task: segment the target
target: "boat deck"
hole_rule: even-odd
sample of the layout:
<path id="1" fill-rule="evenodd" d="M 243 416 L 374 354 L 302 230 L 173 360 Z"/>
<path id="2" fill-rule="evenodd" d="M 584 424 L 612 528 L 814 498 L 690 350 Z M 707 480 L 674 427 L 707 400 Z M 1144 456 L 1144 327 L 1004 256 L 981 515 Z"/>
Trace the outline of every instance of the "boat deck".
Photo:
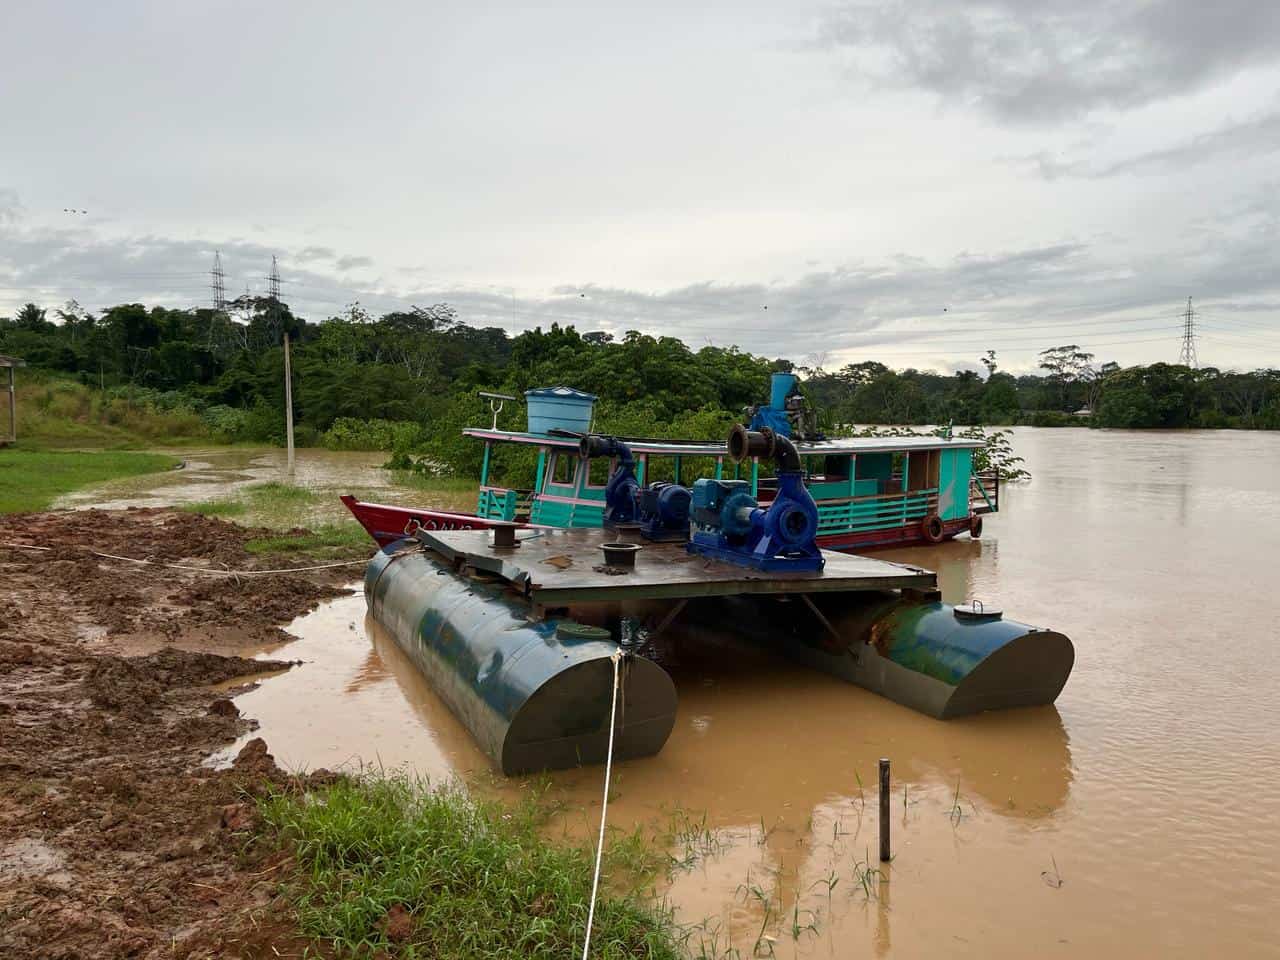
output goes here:
<path id="1" fill-rule="evenodd" d="M 508 581 L 534 603 L 551 607 L 570 603 L 687 598 L 757 594 L 800 594 L 905 589 L 935 590 L 936 574 L 922 568 L 855 555 L 823 551 L 826 563 L 822 572 L 768 573 L 687 553 L 683 542 L 664 543 L 635 540 L 641 547 L 632 570 L 604 566 L 602 544 L 619 540 L 617 532 L 597 528 L 561 529 L 518 530 L 518 547 L 495 547 L 493 530 L 418 531 L 417 537 L 423 544 L 455 564 L 468 566 Z"/>

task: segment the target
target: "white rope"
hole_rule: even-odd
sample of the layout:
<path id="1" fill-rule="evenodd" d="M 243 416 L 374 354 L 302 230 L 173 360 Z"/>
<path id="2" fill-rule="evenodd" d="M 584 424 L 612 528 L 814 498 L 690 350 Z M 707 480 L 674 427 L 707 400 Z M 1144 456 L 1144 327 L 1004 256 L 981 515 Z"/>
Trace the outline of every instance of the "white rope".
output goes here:
<path id="1" fill-rule="evenodd" d="M 605 835 L 607 807 L 609 795 L 618 692 L 619 688 L 620 663 L 624 652 L 619 648 L 611 657 L 614 672 L 610 720 L 600 827 L 589 911 L 585 933 L 582 960 L 587 960 L 597 897 Z"/>
<path id="2" fill-rule="evenodd" d="M 367 560 L 361 559 L 341 561 L 315 565 L 288 568 L 261 570 L 235 570 L 201 567 L 114 555 L 92 550 L 88 550 L 90 554 L 102 558 L 139 564 L 152 565 L 192 572 L 224 576 L 248 576 L 282 574 L 315 571 L 358 564 L 367 564 Z M 32 545 L 11 543 L 0 543 L 0 547 L 47 552 L 51 552 L 53 548 Z"/>

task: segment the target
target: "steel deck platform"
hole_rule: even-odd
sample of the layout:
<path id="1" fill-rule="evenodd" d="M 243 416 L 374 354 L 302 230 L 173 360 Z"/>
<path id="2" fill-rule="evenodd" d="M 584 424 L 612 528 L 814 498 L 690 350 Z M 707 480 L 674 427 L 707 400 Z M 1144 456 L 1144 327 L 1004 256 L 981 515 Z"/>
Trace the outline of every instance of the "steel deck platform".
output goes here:
<path id="1" fill-rule="evenodd" d="M 517 547 L 495 547 L 492 530 L 436 531 L 419 530 L 417 536 L 420 542 L 455 565 L 465 565 L 506 580 L 533 603 L 549 607 L 572 603 L 770 594 L 802 594 L 905 589 L 936 590 L 936 574 L 922 568 L 855 555 L 823 551 L 826 567 L 819 573 L 768 573 L 687 553 L 683 543 L 663 543 L 634 539 L 641 547 L 633 569 L 624 572 L 604 565 L 602 544 L 619 540 L 618 533 L 598 528 L 519 530 Z"/>

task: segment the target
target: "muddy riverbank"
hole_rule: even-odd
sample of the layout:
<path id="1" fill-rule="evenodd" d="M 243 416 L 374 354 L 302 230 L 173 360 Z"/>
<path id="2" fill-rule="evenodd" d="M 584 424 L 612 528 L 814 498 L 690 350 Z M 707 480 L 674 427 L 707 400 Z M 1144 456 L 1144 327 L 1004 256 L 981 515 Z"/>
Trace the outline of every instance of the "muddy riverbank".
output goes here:
<path id="1" fill-rule="evenodd" d="M 6 516 L 0 519 L 0 840 L 0 956 L 43 958 L 255 955 L 292 944 L 291 917 L 273 902 L 280 863 L 251 843 L 255 793 L 290 784 L 260 740 L 249 740 L 225 770 L 203 765 L 210 753 L 250 734 L 257 723 L 242 716 L 228 697 L 252 688 L 260 675 L 290 669 L 288 660 L 244 659 L 240 654 L 279 646 L 287 638 L 278 625 L 343 592 L 351 573 L 343 568 L 269 577 L 216 576 L 105 559 L 96 552 L 213 569 L 251 569 L 280 564 L 247 554 L 243 545 L 256 531 L 189 514 L 145 509 Z"/>

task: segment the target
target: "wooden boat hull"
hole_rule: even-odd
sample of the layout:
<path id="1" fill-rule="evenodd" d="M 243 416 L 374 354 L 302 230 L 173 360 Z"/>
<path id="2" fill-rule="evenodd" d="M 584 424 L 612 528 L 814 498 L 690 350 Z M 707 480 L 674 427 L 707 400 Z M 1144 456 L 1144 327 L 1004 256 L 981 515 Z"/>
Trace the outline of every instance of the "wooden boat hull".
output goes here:
<path id="1" fill-rule="evenodd" d="M 458 530 L 489 529 L 501 522 L 469 514 L 462 514 L 436 510 L 411 508 L 364 502 L 350 495 L 345 495 L 339 498 L 381 548 L 412 535 L 417 528 L 432 530 Z M 517 523 L 518 528 L 529 525 Z"/>
<path id="2" fill-rule="evenodd" d="M 418 528 L 430 530 L 455 530 L 488 529 L 501 522 L 475 515 L 363 502 L 350 495 L 344 495 L 341 500 L 381 548 L 410 535 Z M 918 523 L 895 528 L 821 535 L 816 538 L 818 545 L 824 549 L 848 552 L 875 547 L 928 543 Z M 967 519 L 945 522 L 943 526 L 943 539 L 950 539 L 971 529 Z M 517 522 L 516 526 L 522 528 L 539 525 Z"/>

